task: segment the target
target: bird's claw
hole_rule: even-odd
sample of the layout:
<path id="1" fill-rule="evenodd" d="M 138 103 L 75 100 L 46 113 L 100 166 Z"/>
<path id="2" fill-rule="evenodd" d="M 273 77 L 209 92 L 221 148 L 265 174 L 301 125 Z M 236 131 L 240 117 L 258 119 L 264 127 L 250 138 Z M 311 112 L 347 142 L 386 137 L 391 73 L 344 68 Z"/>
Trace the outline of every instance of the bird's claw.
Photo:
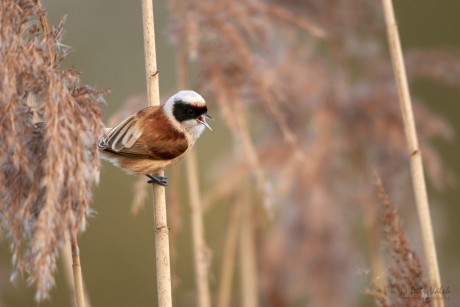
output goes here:
<path id="1" fill-rule="evenodd" d="M 162 186 L 168 186 L 168 184 L 167 177 L 163 176 L 151 175 L 145 175 L 149 178 L 150 178 L 147 182 L 147 183 L 154 184 L 158 184 Z"/>

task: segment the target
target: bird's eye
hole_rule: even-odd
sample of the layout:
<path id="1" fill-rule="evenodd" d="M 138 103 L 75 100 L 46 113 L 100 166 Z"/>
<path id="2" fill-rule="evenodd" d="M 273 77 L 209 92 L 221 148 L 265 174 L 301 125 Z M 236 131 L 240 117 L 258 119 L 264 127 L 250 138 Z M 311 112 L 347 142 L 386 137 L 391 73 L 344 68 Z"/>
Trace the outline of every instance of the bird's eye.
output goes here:
<path id="1" fill-rule="evenodd" d="M 196 115 L 195 114 L 194 110 L 190 108 L 191 109 L 187 109 L 187 115 L 192 116 Z"/>

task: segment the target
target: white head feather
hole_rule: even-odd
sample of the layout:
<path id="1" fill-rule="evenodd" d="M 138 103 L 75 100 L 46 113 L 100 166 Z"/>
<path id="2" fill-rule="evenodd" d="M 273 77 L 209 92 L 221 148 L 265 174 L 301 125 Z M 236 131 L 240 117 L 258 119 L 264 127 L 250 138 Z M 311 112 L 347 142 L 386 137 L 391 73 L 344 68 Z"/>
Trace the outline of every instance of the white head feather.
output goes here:
<path id="1" fill-rule="evenodd" d="M 205 129 L 205 125 L 198 123 L 195 119 L 186 120 L 182 122 L 178 122 L 175 118 L 173 113 L 174 105 L 175 101 L 181 101 L 188 104 L 198 106 L 205 106 L 206 102 L 202 96 L 194 91 L 190 90 L 183 90 L 178 92 L 169 98 L 163 106 L 165 113 L 168 117 L 173 125 L 180 131 L 184 132 L 190 144 L 193 145 L 198 138 Z"/>

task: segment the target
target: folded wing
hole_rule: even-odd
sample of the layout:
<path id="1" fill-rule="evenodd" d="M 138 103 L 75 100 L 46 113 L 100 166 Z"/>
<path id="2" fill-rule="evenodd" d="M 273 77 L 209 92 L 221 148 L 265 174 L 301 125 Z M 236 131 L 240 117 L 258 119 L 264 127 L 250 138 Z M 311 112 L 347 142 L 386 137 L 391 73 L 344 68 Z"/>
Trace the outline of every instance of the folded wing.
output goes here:
<path id="1" fill-rule="evenodd" d="M 101 138 L 98 147 L 99 149 L 113 153 L 134 158 L 140 158 L 158 160 L 166 160 L 173 159 L 183 154 L 188 149 L 188 143 L 185 135 L 174 128 L 159 107 L 150 107 L 140 111 L 129 117 L 113 128 L 109 130 L 105 136 Z"/>

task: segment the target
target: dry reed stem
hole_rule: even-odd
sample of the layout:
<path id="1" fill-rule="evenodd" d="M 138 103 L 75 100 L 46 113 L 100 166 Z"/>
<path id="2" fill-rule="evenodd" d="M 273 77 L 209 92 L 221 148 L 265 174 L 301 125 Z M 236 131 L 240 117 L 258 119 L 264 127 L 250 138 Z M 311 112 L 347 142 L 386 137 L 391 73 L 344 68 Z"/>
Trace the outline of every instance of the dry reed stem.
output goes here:
<path id="1" fill-rule="evenodd" d="M 241 193 L 244 195 L 241 203 L 242 209 L 240 227 L 239 245 L 240 259 L 240 273 L 242 301 L 240 306 L 247 307 L 255 307 L 259 306 L 258 301 L 257 271 L 254 238 L 254 232 L 252 212 L 254 207 L 250 199 L 250 195 L 249 184 L 247 183 L 242 189 Z"/>
<path id="2" fill-rule="evenodd" d="M 433 232 L 423 168 L 421 153 L 418 143 L 417 135 L 408 84 L 398 30 L 393 7 L 391 0 L 382 0 L 383 5 L 392 62 L 395 77 L 397 86 L 404 127 L 410 156 L 411 174 L 413 182 L 413 187 L 417 208 L 429 274 L 432 287 L 439 289 L 441 284 Z M 443 300 L 434 300 L 435 306 L 444 306 Z"/>
<path id="3" fill-rule="evenodd" d="M 63 264 L 65 277 L 69 286 L 70 291 L 75 291 L 74 284 L 73 274 L 72 259 L 72 255 L 70 242 L 71 241 L 67 240 L 61 251 L 62 253 L 62 262 Z M 85 306 L 87 307 L 91 307 L 91 303 L 88 294 L 85 284 L 84 279 L 83 282 L 83 287 Z"/>
<path id="4" fill-rule="evenodd" d="M 155 241 L 157 284 L 158 306 L 165 307 L 172 306 L 171 279 L 170 259 L 169 250 L 169 230 L 167 222 L 165 187 L 157 184 L 153 184 L 154 202 L 153 207 L 154 213 Z M 159 86 L 157 65 L 156 60 L 155 37 L 153 7 L 153 0 L 142 0 L 143 24 L 144 40 L 148 99 L 150 105 L 160 105 L 159 92 Z M 157 175 L 164 176 L 163 170 Z"/>
<path id="5" fill-rule="evenodd" d="M 168 216 L 169 234 L 170 242 L 178 242 L 178 236 L 182 233 L 183 227 L 183 220 L 180 194 L 181 188 L 181 184 L 180 180 L 174 180 L 170 182 L 166 191 L 166 195 L 168 210 L 167 212 Z M 176 273 L 174 268 L 178 266 L 176 264 L 179 257 L 178 248 L 177 244 L 172 243 L 170 247 L 171 278 L 172 288 L 172 296 L 175 297 L 176 291 L 180 288 L 181 282 L 181 278 Z M 180 178 L 181 172 L 180 167 L 175 167 L 170 169 L 170 178 Z"/>
<path id="6" fill-rule="evenodd" d="M 71 243 L 70 241 L 72 256 L 72 265 L 73 273 L 76 304 L 77 307 L 85 307 L 85 298 L 84 291 L 82 274 L 80 262 L 80 258 L 77 237 L 76 233 L 71 232 Z"/>
<path id="7" fill-rule="evenodd" d="M 231 206 L 227 226 L 226 234 L 222 255 L 221 273 L 218 292 L 217 307 L 230 307 L 233 278 L 235 265 L 237 245 L 238 243 L 238 234 L 240 223 L 242 204 L 240 198 L 237 198 L 235 202 Z"/>
<path id="8" fill-rule="evenodd" d="M 217 93 L 217 99 L 221 102 L 221 106 L 223 115 L 229 116 L 229 114 L 242 114 L 242 116 L 232 116 L 231 120 L 227 117 L 227 122 L 233 121 L 236 129 L 232 131 L 235 147 L 241 146 L 242 150 L 239 154 L 243 155 L 247 160 L 247 162 L 252 170 L 258 190 L 262 198 L 266 212 L 271 218 L 273 215 L 272 200 L 271 200 L 267 182 L 266 171 L 262 167 L 255 145 L 252 140 L 249 129 L 249 125 L 246 116 L 244 106 L 239 103 L 233 105 L 228 101 L 232 100 L 223 93 Z M 226 87 L 218 82 L 212 85 L 216 88 L 224 88 Z"/>
<path id="9" fill-rule="evenodd" d="M 203 213 L 200 194 L 199 191 L 198 180 L 197 160 L 194 152 L 192 150 L 189 154 L 186 160 L 186 166 L 189 189 L 189 202 L 191 210 L 191 221 L 193 244 L 193 249 L 195 264 L 195 278 L 198 294 L 198 306 L 203 307 L 210 307 L 211 303 L 208 278 L 209 254 L 204 238 Z"/>
<path id="10" fill-rule="evenodd" d="M 195 279 L 197 291 L 197 304 L 201 307 L 211 307 L 211 297 L 209 287 L 208 273 L 210 261 L 210 253 L 205 241 L 204 233 L 203 212 L 203 202 L 200 194 L 197 158 L 194 151 L 191 151 L 186 158 L 186 170 L 187 174 L 189 203 L 191 212 L 191 225 L 195 272 Z M 177 84 L 180 89 L 188 88 L 188 79 L 189 73 L 187 57 L 187 44 L 176 44 L 176 62 Z M 184 15 L 182 0 L 172 1 L 171 8 L 171 13 L 175 14 Z"/>

